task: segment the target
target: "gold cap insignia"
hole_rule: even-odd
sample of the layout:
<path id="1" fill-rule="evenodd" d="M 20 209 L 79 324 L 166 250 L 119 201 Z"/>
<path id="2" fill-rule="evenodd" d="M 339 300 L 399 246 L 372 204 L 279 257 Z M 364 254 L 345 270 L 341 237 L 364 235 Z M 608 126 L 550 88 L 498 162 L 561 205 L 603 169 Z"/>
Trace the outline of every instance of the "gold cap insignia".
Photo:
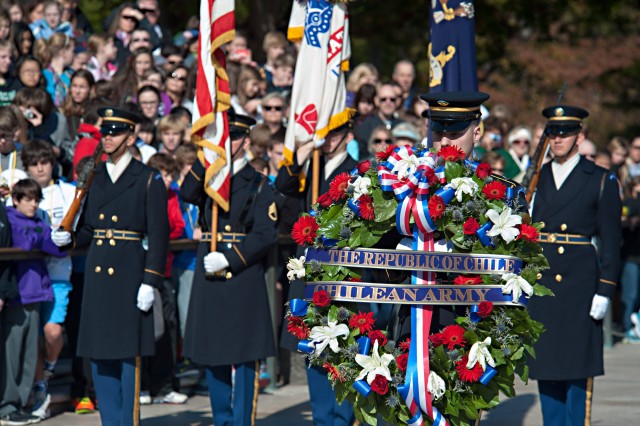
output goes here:
<path id="1" fill-rule="evenodd" d="M 449 105 L 449 102 L 443 100 L 439 100 L 438 102 L 437 100 L 437 104 L 441 106 L 445 107 Z"/>
<path id="2" fill-rule="evenodd" d="M 559 116 L 564 116 L 565 112 L 563 108 L 559 107 L 554 110 L 555 117 L 556 116 L 561 117 Z"/>
<path id="3" fill-rule="evenodd" d="M 112 109 L 108 109 L 106 110 L 105 111 L 105 117 L 112 117 L 113 115 L 113 111 Z"/>

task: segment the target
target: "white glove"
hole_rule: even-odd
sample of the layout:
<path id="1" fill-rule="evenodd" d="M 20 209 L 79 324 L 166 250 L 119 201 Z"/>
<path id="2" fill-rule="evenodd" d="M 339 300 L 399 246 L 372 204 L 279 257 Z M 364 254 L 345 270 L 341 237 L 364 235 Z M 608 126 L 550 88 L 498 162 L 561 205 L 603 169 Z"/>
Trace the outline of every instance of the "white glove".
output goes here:
<path id="1" fill-rule="evenodd" d="M 598 320 L 602 320 L 606 314 L 609 304 L 609 299 L 606 297 L 596 294 L 595 294 L 592 301 L 592 307 L 591 305 L 590 315 L 593 319 Z"/>
<path id="2" fill-rule="evenodd" d="M 153 304 L 154 300 L 154 290 L 152 286 L 142 283 L 140 286 L 137 297 L 137 307 L 141 310 L 145 312 L 149 311 Z"/>
<path id="3" fill-rule="evenodd" d="M 396 249 L 399 250 L 412 250 L 413 242 L 413 238 L 409 237 L 405 237 L 397 244 Z"/>
<path id="4" fill-rule="evenodd" d="M 61 247 L 67 246 L 67 245 L 71 243 L 72 240 L 71 233 L 66 231 L 52 231 L 51 233 L 51 237 L 52 241 L 56 246 Z"/>
<path id="5" fill-rule="evenodd" d="M 216 252 L 211 252 L 205 256 L 203 260 L 204 262 L 204 268 L 207 273 L 211 274 L 224 269 L 229 266 L 228 260 L 226 258 L 222 253 Z"/>

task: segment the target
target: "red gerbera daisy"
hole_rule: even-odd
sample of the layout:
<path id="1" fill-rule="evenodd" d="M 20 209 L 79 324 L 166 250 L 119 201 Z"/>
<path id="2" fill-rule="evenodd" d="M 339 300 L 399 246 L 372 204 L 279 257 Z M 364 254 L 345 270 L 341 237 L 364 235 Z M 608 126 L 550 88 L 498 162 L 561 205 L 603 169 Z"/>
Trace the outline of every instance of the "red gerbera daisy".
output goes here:
<path id="1" fill-rule="evenodd" d="M 309 244 L 313 243 L 317 235 L 318 225 L 314 217 L 307 215 L 299 218 L 293 226 L 291 235 L 295 242 L 299 245 Z"/>
<path id="2" fill-rule="evenodd" d="M 453 280 L 454 284 L 459 285 L 470 285 L 481 284 L 482 280 L 480 276 L 476 275 L 460 275 Z"/>
<path id="3" fill-rule="evenodd" d="M 375 216 L 374 210 L 373 201 L 372 197 L 368 195 L 361 195 L 358 201 L 358 211 L 361 217 L 366 220 L 373 220 Z"/>
<path id="4" fill-rule="evenodd" d="M 405 351 L 409 351 L 411 342 L 411 340 L 412 339 L 408 338 L 399 344 L 399 348 L 400 348 Z"/>
<path id="5" fill-rule="evenodd" d="M 482 191 L 485 196 L 490 200 L 498 200 L 504 198 L 506 191 L 506 186 L 501 183 L 497 181 L 488 184 L 483 187 Z"/>
<path id="6" fill-rule="evenodd" d="M 373 312 L 364 313 L 360 311 L 358 314 L 354 314 L 349 321 L 349 327 L 354 328 L 352 329 L 358 328 L 361 334 L 365 333 L 372 330 L 375 320 L 373 317 Z"/>
<path id="7" fill-rule="evenodd" d="M 442 334 L 443 344 L 447 346 L 449 350 L 453 350 L 455 346 L 465 347 L 466 341 L 464 337 L 465 330 L 462 326 L 458 325 L 449 325 L 443 329 Z"/>
<path id="8" fill-rule="evenodd" d="M 331 198 L 335 201 L 340 200 L 345 197 L 347 188 L 350 182 L 350 175 L 345 172 L 336 176 L 330 184 L 329 189 L 329 194 Z"/>
<path id="9" fill-rule="evenodd" d="M 460 149 L 454 146 L 444 146 L 438 151 L 438 155 L 446 161 L 452 161 L 463 160 L 466 156 L 464 152 Z"/>
<path id="10" fill-rule="evenodd" d="M 337 368 L 333 365 L 327 362 L 322 365 L 322 367 L 327 371 L 329 379 L 336 381 L 344 382 L 345 378 L 340 374 Z"/>
<path id="11" fill-rule="evenodd" d="M 388 158 L 392 153 L 395 148 L 395 145 L 391 145 L 387 147 L 385 151 L 377 152 L 376 155 L 378 161 L 383 162 L 381 161 L 386 161 Z"/>
<path id="12" fill-rule="evenodd" d="M 538 242 L 539 234 L 536 228 L 527 224 L 523 224 L 516 227 L 520 230 L 520 234 L 515 238 L 519 240 L 523 239 L 527 241 L 534 242 Z"/>
<path id="13" fill-rule="evenodd" d="M 299 339 L 304 339 L 309 338 L 310 330 L 304 322 L 302 317 L 290 316 L 288 319 L 287 329 L 289 333 L 290 333 Z"/>
<path id="14" fill-rule="evenodd" d="M 462 357 L 460 361 L 456 362 L 456 369 L 461 380 L 465 382 L 472 383 L 478 382 L 483 373 L 482 367 L 478 361 L 472 369 L 467 369 L 466 365 L 468 361 L 468 353 Z"/>
<path id="15" fill-rule="evenodd" d="M 430 216 L 435 220 L 443 215 L 446 207 L 442 198 L 437 195 L 433 195 L 428 202 L 428 208 Z"/>

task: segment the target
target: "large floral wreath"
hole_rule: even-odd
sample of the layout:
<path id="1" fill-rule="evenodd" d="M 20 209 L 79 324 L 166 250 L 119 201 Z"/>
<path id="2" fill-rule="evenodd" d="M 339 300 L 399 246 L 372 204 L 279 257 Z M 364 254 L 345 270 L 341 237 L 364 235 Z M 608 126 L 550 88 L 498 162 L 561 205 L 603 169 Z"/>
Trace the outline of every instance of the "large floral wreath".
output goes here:
<path id="1" fill-rule="evenodd" d="M 455 147 L 444 147 L 437 152 L 406 147 L 390 147 L 375 159 L 361 162 L 351 173 L 342 173 L 331 182 L 329 191 L 320 196 L 310 212 L 300 217 L 293 227 L 292 237 L 298 244 L 319 248 L 358 248 L 375 246 L 383 236 L 396 228 L 409 236 L 408 227 L 416 226 L 416 215 L 405 214 L 402 206 L 408 196 L 418 197 L 428 219 L 427 223 L 445 239 L 454 253 L 513 255 L 522 260 L 524 266 L 519 273 L 473 275 L 449 274 L 449 282 L 462 285 L 481 284 L 501 285 L 503 294 L 512 294 L 515 303 L 523 293 L 526 297 L 549 295 L 550 291 L 536 282 L 540 272 L 548 266 L 538 242 L 540 225 L 533 223 L 513 189 L 492 177 L 489 164 L 468 162 L 463 152 Z M 527 354 L 534 355 L 533 346 L 544 329 L 542 325 L 530 318 L 526 309 L 483 302 L 471 308 L 453 324 L 429 336 L 430 373 L 427 387 L 435 408 L 453 425 L 468 424 L 499 403 L 499 394 L 514 397 L 514 377 L 516 373 L 524 382 L 528 379 Z M 357 419 L 373 425 L 379 417 L 392 424 L 405 424 L 413 417 L 398 388 L 404 383 L 410 340 L 395 342 L 388 339 L 386 330 L 375 330 L 373 313 L 355 312 L 352 304 L 333 302 L 326 291 L 316 291 L 309 303 L 299 300 L 288 307 L 288 331 L 298 338 L 311 365 L 325 368 L 340 403 L 346 399 L 352 403 Z M 287 266 L 289 279 L 304 279 L 308 281 L 361 281 L 362 269 L 322 264 L 302 258 L 292 258 Z M 367 392 L 360 389 L 365 381 Z"/>

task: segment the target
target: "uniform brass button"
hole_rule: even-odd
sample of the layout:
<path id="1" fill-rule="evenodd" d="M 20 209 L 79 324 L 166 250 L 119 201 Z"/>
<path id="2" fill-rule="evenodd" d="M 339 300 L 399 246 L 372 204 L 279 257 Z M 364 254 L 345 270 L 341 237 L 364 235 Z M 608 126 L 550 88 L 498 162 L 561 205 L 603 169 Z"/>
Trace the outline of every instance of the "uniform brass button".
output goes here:
<path id="1" fill-rule="evenodd" d="M 228 243 L 227 246 L 228 249 L 231 249 L 233 247 L 232 243 Z"/>
<path id="2" fill-rule="evenodd" d="M 115 215 L 114 214 L 111 218 L 113 222 L 117 222 L 118 221 L 118 217 Z"/>
<path id="3" fill-rule="evenodd" d="M 548 239 L 550 243 L 554 243 L 557 239 L 557 235 L 554 233 L 550 234 L 549 233 Z"/>
<path id="4" fill-rule="evenodd" d="M 230 232 L 232 228 L 231 229 L 231 225 L 225 225 L 225 231 Z"/>
<path id="5" fill-rule="evenodd" d="M 102 220 L 104 219 L 105 215 L 102 213 L 99 214 L 99 219 Z"/>
<path id="6" fill-rule="evenodd" d="M 109 268 L 107 271 L 109 275 L 113 275 L 115 271 L 114 270 L 113 268 Z"/>
<path id="7" fill-rule="evenodd" d="M 113 239 L 112 238 L 109 242 L 109 243 L 111 246 L 115 246 L 116 245 L 116 241 Z"/>
<path id="8" fill-rule="evenodd" d="M 563 246 L 558 247 L 558 250 L 557 250 L 559 254 L 563 254 L 565 250 Z"/>
<path id="9" fill-rule="evenodd" d="M 565 224 L 561 224 L 560 228 L 562 231 L 566 231 L 567 229 L 567 225 Z"/>
<path id="10" fill-rule="evenodd" d="M 101 267 L 100 266 L 96 266 L 95 268 L 95 272 L 98 273 L 102 272 L 101 271 Z"/>
<path id="11" fill-rule="evenodd" d="M 544 221 L 541 221 L 540 223 L 541 229 L 545 228 L 545 224 L 546 225 Z"/>
<path id="12" fill-rule="evenodd" d="M 542 279 L 542 274 L 540 273 L 538 273 L 536 278 L 539 280 Z"/>
<path id="13" fill-rule="evenodd" d="M 555 280 L 558 282 L 561 282 L 563 278 L 562 275 L 558 274 L 555 276 Z"/>
<path id="14" fill-rule="evenodd" d="M 103 240 L 100 239 L 96 241 L 96 245 L 98 246 L 101 246 L 103 244 Z"/>
<path id="15" fill-rule="evenodd" d="M 217 237 L 217 241 L 220 242 L 222 241 L 223 237 L 221 233 L 218 233 L 216 239 Z"/>
<path id="16" fill-rule="evenodd" d="M 231 279 L 233 275 L 232 272 L 226 272 L 225 277 L 227 279 Z"/>

